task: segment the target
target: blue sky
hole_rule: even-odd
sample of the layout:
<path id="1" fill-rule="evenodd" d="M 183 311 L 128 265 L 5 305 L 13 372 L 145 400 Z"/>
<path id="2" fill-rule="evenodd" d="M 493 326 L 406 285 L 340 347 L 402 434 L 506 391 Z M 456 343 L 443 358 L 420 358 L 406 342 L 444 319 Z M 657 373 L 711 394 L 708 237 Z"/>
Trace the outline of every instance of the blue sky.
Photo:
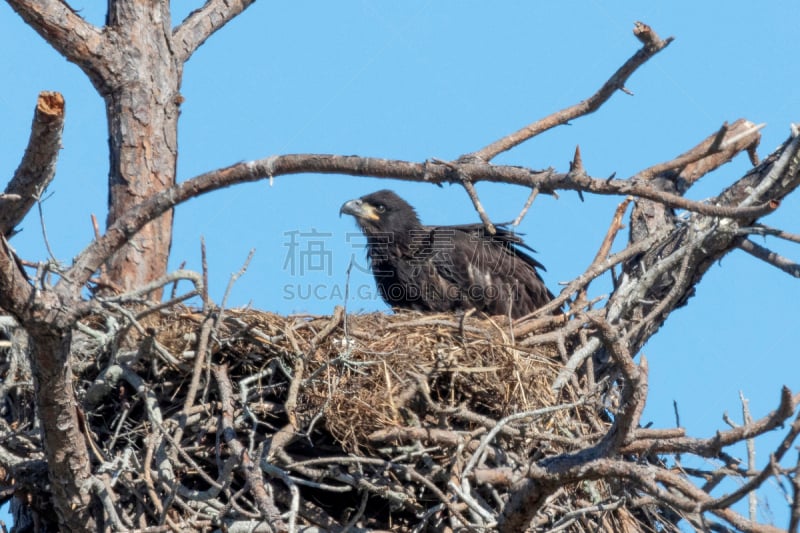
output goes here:
<path id="1" fill-rule="evenodd" d="M 764 157 L 787 137 L 790 122 L 800 122 L 800 70 L 796 69 L 798 2 L 685 2 L 499 2 L 410 0 L 405 2 L 259 2 L 210 39 L 185 67 L 179 139 L 178 180 L 239 161 L 297 152 L 352 154 L 415 160 L 451 159 L 478 148 L 538 118 L 590 96 L 639 46 L 630 32 L 636 19 L 677 40 L 634 74 L 627 85 L 635 96 L 619 93 L 594 114 L 547 133 L 498 158 L 498 162 L 565 171 L 578 143 L 590 175 L 624 177 L 681 153 L 727 122 L 742 117 L 765 125 L 760 155 Z M 446 224 L 478 221 L 462 188 L 338 176 L 300 175 L 240 186 L 191 201 L 177 209 L 171 265 L 199 269 L 199 236 L 208 242 L 211 296 L 220 301 L 231 273 L 239 269 L 251 248 L 257 249 L 252 263 L 231 294 L 230 304 L 281 312 L 330 313 L 341 299 L 351 256 L 363 267 L 363 254 L 349 237 L 356 231 L 351 218 L 337 218 L 343 201 L 382 188 L 391 187 L 416 206 L 424 222 Z M 658 427 L 674 426 L 673 399 L 678 403 L 682 423 L 693 436 L 710 436 L 723 427 L 723 411 L 738 419 L 740 389 L 758 418 L 776 407 L 781 385 L 800 389 L 796 347 L 800 342 L 800 328 L 796 328 L 798 285 L 791 277 L 741 252 L 733 252 L 710 270 L 687 307 L 677 311 L 644 349 L 650 363 L 650 394 L 643 421 Z M 23 152 L 38 91 L 57 90 L 66 96 L 67 116 L 58 173 L 43 208 L 50 242 L 58 258 L 67 262 L 92 239 L 91 212 L 104 221 L 106 209 L 107 135 L 103 103 L 81 71 L 46 45 L 5 3 L 0 4 L 0 68 L 7 80 L 0 97 L 0 177 L 9 180 Z M 554 292 L 590 264 L 620 198 L 587 195 L 582 203 L 575 193 L 565 192 L 557 199 L 540 195 L 520 228 L 547 268 L 545 279 Z M 513 186 L 477 185 L 491 218 L 502 222 L 515 218 L 528 193 Z M 749 167 L 743 157 L 702 180 L 688 195 L 696 200 L 715 195 Z M 351 278 L 350 311 L 387 309 L 375 296 L 371 274 L 355 269 Z M 46 258 L 38 216 L 29 216 L 12 244 L 24 259 Z M 800 233 L 797 194 L 763 222 Z M 785 527 L 786 506 L 773 483 L 760 510 Z M 101 24 L 105 15 L 99 6 L 71 4 L 93 23 Z M 757 464 L 763 467 L 780 434 L 761 440 Z M 797 247 L 769 240 L 774 250 L 797 259 Z M 322 251 L 303 273 L 298 271 L 306 250 Z M 174 9 L 174 21 L 183 16 L 198 3 Z M 593 294 L 602 294 L 609 286 L 597 283 Z"/>

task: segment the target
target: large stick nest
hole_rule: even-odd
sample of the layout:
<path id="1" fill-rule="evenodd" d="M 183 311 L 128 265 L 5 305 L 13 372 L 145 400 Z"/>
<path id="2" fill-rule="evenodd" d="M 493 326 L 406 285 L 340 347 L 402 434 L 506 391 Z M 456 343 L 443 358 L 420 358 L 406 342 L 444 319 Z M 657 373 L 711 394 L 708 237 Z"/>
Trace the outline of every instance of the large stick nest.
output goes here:
<path id="1" fill-rule="evenodd" d="M 167 523 L 204 531 L 247 525 L 265 531 L 263 503 L 253 496 L 253 482 L 240 468 L 245 453 L 257 466 L 278 511 L 303 523 L 334 531 L 349 523 L 354 530 L 431 531 L 464 530 L 464 523 L 486 523 L 499 515 L 510 490 L 507 480 L 476 482 L 472 475 L 479 468 L 521 470 L 532 461 L 575 450 L 601 437 L 608 429 L 610 386 L 602 396 L 577 377 L 557 395 L 551 390 L 567 347 L 557 342 L 526 347 L 526 340 L 543 333 L 540 329 L 514 339 L 508 321 L 480 317 L 407 313 L 346 315 L 339 310 L 333 317 L 285 316 L 247 310 L 226 311 L 221 317 L 183 308 L 146 317 L 140 330 L 119 328 L 113 318 L 97 316 L 84 322 L 75 335 L 75 382 L 89 426 L 95 469 L 114 483 L 122 524 Z M 627 488 L 598 481 L 561 489 L 534 521 L 532 531 L 564 526 L 566 531 L 614 530 L 647 531 L 672 523 L 658 511 L 624 506 Z M 227 405 L 216 370 L 224 366 L 234 399 Z M 38 442 L 38 432 L 29 418 L 29 436 Z M 574 516 L 569 513 L 594 505 L 596 510 Z M 202 361 L 196 365 L 197 349 L 206 345 Z M 15 400 L 33 402 L 30 390 Z M 226 431 L 225 414 L 233 421 L 233 431 Z M 487 516 L 474 522 L 479 506 Z M 237 453 L 231 437 L 246 450 Z"/>

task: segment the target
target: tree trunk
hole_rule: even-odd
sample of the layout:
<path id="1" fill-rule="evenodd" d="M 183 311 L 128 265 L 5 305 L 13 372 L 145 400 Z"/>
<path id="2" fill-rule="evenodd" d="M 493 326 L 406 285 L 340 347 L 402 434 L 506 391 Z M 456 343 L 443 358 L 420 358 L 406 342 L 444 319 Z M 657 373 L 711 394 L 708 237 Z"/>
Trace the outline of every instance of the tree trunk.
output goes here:
<path id="1" fill-rule="evenodd" d="M 97 90 L 104 96 L 109 126 L 110 167 L 109 172 L 109 210 L 107 222 L 109 226 L 132 207 L 175 183 L 177 152 L 177 125 L 180 101 L 179 89 L 182 75 L 182 60 L 177 58 L 171 47 L 171 26 L 168 3 L 156 0 L 140 1 L 110 1 L 108 19 L 109 40 L 114 51 L 110 52 L 113 76 L 111 80 L 96 81 Z M 110 280 L 125 292 L 166 274 L 171 240 L 172 210 L 146 226 L 109 260 L 107 273 Z"/>
<path id="2" fill-rule="evenodd" d="M 43 324 L 39 327 L 29 324 L 32 355 L 31 361 L 36 403 L 46 459 L 49 466 L 49 478 L 51 489 L 55 496 L 52 500 L 58 518 L 57 522 L 64 531 L 95 531 L 97 526 L 92 506 L 92 495 L 88 488 L 88 482 L 91 477 L 90 463 L 83 426 L 79 416 L 70 361 L 71 334 L 68 328 L 56 334 L 48 324 Z M 39 513 L 39 521 L 48 522 L 49 517 Z M 42 528 L 47 531 L 56 523 L 44 524 Z"/>

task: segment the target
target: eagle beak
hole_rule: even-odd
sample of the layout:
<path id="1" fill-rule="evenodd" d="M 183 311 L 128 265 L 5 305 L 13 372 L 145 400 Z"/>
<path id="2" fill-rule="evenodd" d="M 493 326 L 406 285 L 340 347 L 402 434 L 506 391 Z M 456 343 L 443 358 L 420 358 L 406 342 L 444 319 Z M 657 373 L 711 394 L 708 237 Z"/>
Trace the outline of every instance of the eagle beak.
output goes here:
<path id="1" fill-rule="evenodd" d="M 360 199 L 355 199 L 347 202 L 342 205 L 339 212 L 339 215 L 346 214 L 351 215 L 359 219 L 363 219 L 375 221 L 379 220 L 380 218 L 374 207 L 371 204 L 367 203 Z"/>

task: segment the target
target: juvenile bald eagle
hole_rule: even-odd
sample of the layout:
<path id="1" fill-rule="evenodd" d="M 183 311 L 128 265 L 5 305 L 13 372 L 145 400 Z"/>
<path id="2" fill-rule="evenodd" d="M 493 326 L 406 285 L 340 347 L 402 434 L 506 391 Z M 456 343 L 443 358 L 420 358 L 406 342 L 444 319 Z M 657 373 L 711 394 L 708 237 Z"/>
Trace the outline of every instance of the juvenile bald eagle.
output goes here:
<path id="1" fill-rule="evenodd" d="M 536 270 L 545 268 L 519 248 L 534 251 L 517 235 L 499 226 L 493 236 L 480 224 L 449 226 L 422 226 L 415 209 L 391 190 L 382 190 L 342 204 L 340 214 L 352 215 L 367 238 L 367 253 L 381 297 L 392 307 L 423 311 L 444 312 L 474 308 L 490 315 L 509 315 L 514 318 L 523 316 L 546 304 L 553 297 Z"/>

